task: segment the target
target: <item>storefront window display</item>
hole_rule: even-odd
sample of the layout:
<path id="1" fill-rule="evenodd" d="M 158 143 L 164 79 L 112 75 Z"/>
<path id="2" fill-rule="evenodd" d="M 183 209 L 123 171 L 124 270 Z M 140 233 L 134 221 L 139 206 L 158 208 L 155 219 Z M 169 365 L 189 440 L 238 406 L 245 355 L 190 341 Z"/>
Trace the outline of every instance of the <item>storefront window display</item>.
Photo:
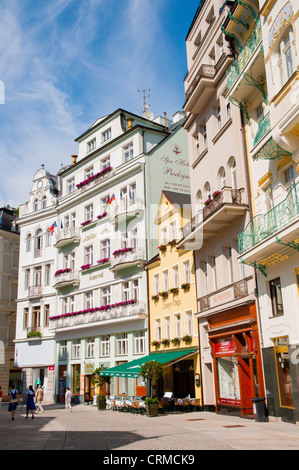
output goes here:
<path id="1" fill-rule="evenodd" d="M 219 401 L 221 404 L 234 405 L 241 405 L 240 391 L 239 380 L 237 357 L 223 357 L 221 358 L 217 358 L 217 370 L 218 374 L 219 394 Z"/>
<path id="2" fill-rule="evenodd" d="M 289 357 L 288 346 L 288 337 L 278 338 L 274 340 L 274 348 L 276 364 L 277 378 L 279 390 L 280 404 L 283 407 L 295 408 L 294 407 L 292 396 L 291 386 L 290 369 Z"/>
<path id="3" fill-rule="evenodd" d="M 73 394 L 80 394 L 80 364 L 76 364 L 74 365 L 73 366 Z"/>

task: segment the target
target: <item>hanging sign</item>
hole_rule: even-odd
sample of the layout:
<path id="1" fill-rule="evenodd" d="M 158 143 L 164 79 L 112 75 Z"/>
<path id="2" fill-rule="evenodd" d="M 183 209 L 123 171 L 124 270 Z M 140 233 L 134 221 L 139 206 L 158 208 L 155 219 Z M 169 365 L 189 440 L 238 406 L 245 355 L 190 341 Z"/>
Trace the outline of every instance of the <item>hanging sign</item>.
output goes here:
<path id="1" fill-rule="evenodd" d="M 221 341 L 214 343 L 214 348 L 215 356 L 222 356 L 235 353 L 235 342 L 232 340 L 227 340 L 225 341 Z"/>

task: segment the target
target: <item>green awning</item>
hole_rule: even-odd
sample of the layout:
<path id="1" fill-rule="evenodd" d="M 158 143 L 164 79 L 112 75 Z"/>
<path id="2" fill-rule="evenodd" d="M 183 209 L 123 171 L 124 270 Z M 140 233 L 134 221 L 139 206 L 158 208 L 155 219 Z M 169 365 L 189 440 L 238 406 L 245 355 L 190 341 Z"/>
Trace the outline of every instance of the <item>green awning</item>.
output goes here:
<path id="1" fill-rule="evenodd" d="M 101 376 L 108 376 L 123 377 L 138 378 L 141 370 L 141 366 L 146 362 L 154 360 L 162 364 L 165 364 L 174 360 L 180 359 L 187 355 L 198 352 L 196 347 L 191 349 L 187 349 L 169 352 L 154 353 L 132 361 L 125 363 L 119 365 L 102 371 L 100 373 Z"/>

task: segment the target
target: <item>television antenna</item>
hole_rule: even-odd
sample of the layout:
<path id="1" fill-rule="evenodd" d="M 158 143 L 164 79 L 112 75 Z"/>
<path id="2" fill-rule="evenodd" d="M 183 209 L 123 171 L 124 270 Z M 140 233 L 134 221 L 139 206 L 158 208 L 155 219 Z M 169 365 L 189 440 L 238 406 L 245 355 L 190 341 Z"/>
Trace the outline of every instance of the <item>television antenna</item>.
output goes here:
<path id="1" fill-rule="evenodd" d="M 152 91 L 149 89 L 144 89 L 142 90 L 138 89 L 137 92 L 142 92 L 143 94 L 143 112 L 146 112 L 150 106 L 146 101 L 146 98 L 150 97 L 150 94 L 146 95 L 146 93 Z"/>

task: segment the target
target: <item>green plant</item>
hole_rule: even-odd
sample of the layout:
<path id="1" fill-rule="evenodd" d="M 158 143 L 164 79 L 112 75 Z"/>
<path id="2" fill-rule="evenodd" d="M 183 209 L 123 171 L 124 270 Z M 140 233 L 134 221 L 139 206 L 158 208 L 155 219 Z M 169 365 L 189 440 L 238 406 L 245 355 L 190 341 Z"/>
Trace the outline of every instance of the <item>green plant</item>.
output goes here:
<path id="1" fill-rule="evenodd" d="M 154 346 L 159 346 L 160 344 L 160 342 L 155 340 L 151 342 L 151 345 Z"/>
<path id="2" fill-rule="evenodd" d="M 192 336 L 188 335 L 186 335 L 182 337 L 182 340 L 185 342 L 191 342 L 192 338 Z"/>
<path id="3" fill-rule="evenodd" d="M 162 339 L 161 343 L 165 346 L 168 346 L 170 344 L 170 340 L 168 339 Z"/>
<path id="4" fill-rule="evenodd" d="M 178 292 L 179 289 L 177 287 L 169 289 L 169 292 L 174 293 Z"/>
<path id="5" fill-rule="evenodd" d="M 152 295 L 151 299 L 152 297 L 152 300 L 158 300 L 159 296 L 159 294 L 155 294 L 157 295 Z"/>
<path id="6" fill-rule="evenodd" d="M 145 404 L 158 404 L 159 402 L 159 401 L 157 397 L 153 398 L 151 397 L 147 397 L 144 401 Z"/>
<path id="7" fill-rule="evenodd" d="M 168 295 L 168 291 L 163 291 L 158 294 L 162 297 L 166 297 Z"/>
<path id="8" fill-rule="evenodd" d="M 97 402 L 102 401 L 106 401 L 106 395 L 102 393 L 101 393 L 97 395 Z"/>
<path id="9" fill-rule="evenodd" d="M 182 285 L 181 283 L 181 288 L 186 289 L 190 287 L 190 283 L 183 283 Z"/>
<path id="10" fill-rule="evenodd" d="M 178 345 L 180 342 L 180 338 L 176 337 L 172 339 L 172 343 L 175 345 Z"/>
<path id="11" fill-rule="evenodd" d="M 28 337 L 42 337 L 42 333 L 38 331 L 30 331 L 27 336 Z"/>
<path id="12" fill-rule="evenodd" d="M 100 372 L 104 370 L 103 368 L 99 368 L 95 369 L 92 379 L 92 383 L 97 386 L 100 387 L 104 386 L 107 383 L 109 386 L 111 380 L 110 376 L 102 376 L 101 377 Z"/>
<path id="13" fill-rule="evenodd" d="M 158 379 L 162 377 L 163 375 L 163 368 L 162 364 L 156 361 L 152 360 L 145 363 L 141 366 L 140 374 L 139 375 L 150 381 L 151 385 L 151 396 L 153 396 L 153 390 L 154 388 L 155 390 Z"/>

